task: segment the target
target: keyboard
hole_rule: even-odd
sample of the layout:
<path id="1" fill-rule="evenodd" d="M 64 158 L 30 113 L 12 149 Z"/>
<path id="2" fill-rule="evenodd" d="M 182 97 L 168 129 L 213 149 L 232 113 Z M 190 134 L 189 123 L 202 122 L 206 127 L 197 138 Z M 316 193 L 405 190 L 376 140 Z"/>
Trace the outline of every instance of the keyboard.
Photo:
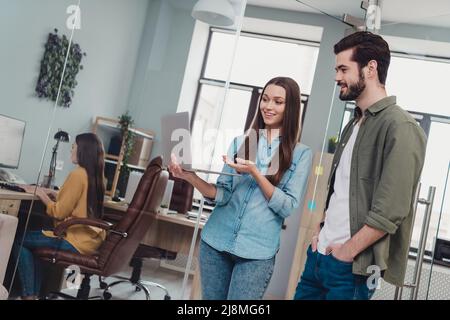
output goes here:
<path id="1" fill-rule="evenodd" d="M 3 182 L 0 181 L 0 188 L 12 191 L 21 192 L 27 192 L 23 188 L 17 185 L 9 183 Z"/>

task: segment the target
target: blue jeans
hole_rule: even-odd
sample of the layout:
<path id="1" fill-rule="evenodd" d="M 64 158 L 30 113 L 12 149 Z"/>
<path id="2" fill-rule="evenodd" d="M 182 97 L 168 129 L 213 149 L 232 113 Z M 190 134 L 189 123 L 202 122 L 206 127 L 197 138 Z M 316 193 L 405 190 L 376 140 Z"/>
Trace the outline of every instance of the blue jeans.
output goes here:
<path id="1" fill-rule="evenodd" d="M 58 249 L 64 251 L 78 252 L 69 242 L 63 239 L 48 237 L 43 234 L 42 231 L 29 231 L 26 233 L 21 249 L 18 244 L 15 244 L 15 249 L 16 255 L 19 253 L 18 267 L 17 272 L 22 285 L 22 296 L 38 296 L 40 289 L 42 279 L 41 262 L 38 257 L 33 256 L 32 250 L 38 248 L 45 247 Z"/>
<path id="2" fill-rule="evenodd" d="M 310 245 L 307 252 L 307 258 L 304 271 L 298 284 L 294 298 L 296 300 L 369 300 L 372 296 L 375 289 L 369 289 L 367 285 L 367 276 L 356 275 L 352 273 L 352 263 L 338 260 L 331 254 L 327 255 L 321 255 L 317 250 L 313 253 Z"/>
<path id="3" fill-rule="evenodd" d="M 201 278 L 202 298 L 206 300 L 257 300 L 262 299 L 271 278 L 274 269 L 275 257 L 267 260 L 261 260 L 245 259 L 226 252 L 220 252 L 210 246 L 205 242 L 201 241 L 199 254 Z"/>

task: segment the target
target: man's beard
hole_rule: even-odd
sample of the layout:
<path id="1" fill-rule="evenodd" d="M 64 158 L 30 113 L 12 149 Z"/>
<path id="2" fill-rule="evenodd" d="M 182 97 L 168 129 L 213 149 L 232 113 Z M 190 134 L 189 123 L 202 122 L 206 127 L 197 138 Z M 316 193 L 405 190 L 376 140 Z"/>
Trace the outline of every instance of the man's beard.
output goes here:
<path id="1" fill-rule="evenodd" d="M 366 88 L 364 76 L 360 69 L 359 74 L 359 78 L 358 82 L 353 84 L 347 85 L 347 89 L 345 93 L 341 90 L 339 97 L 342 101 L 352 101 L 357 99 L 364 90 Z"/>

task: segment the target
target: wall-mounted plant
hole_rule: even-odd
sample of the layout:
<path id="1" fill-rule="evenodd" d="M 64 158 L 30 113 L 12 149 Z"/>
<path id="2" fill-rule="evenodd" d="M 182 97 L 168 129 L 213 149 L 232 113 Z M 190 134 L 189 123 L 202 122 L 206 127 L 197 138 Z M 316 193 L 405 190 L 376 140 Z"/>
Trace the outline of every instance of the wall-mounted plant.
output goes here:
<path id="1" fill-rule="evenodd" d="M 133 151 L 133 147 L 134 143 L 135 133 L 129 130 L 134 124 L 134 120 L 133 120 L 131 115 L 127 112 L 123 114 L 119 117 L 119 123 L 118 125 L 121 131 L 122 138 L 124 142 L 123 143 L 124 146 L 122 162 L 121 172 L 123 172 L 123 180 L 127 178 L 130 172 L 130 169 L 128 165 L 128 162 Z"/>
<path id="2" fill-rule="evenodd" d="M 68 48 L 69 40 L 65 35 L 60 36 L 57 34 L 58 30 L 54 28 L 54 33 L 49 33 L 43 58 L 41 62 L 40 73 L 35 90 L 38 97 L 47 99 L 52 101 L 56 101 Z M 63 79 L 58 105 L 64 107 L 70 107 L 74 94 L 74 89 L 77 85 L 76 76 L 79 71 L 83 69 L 81 62 L 83 56 L 87 53 L 83 53 L 79 45 L 72 42 L 71 44 Z"/>

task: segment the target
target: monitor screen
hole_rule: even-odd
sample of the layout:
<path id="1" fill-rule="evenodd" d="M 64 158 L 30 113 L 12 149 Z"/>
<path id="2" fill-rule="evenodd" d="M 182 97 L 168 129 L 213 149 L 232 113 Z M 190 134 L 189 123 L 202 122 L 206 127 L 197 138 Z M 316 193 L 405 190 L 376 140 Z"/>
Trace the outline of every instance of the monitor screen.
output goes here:
<path id="1" fill-rule="evenodd" d="M 0 115 L 0 167 L 13 168 L 15 169 L 18 168 L 22 146 L 25 128 L 25 123 L 26 122 L 2 115 Z"/>

